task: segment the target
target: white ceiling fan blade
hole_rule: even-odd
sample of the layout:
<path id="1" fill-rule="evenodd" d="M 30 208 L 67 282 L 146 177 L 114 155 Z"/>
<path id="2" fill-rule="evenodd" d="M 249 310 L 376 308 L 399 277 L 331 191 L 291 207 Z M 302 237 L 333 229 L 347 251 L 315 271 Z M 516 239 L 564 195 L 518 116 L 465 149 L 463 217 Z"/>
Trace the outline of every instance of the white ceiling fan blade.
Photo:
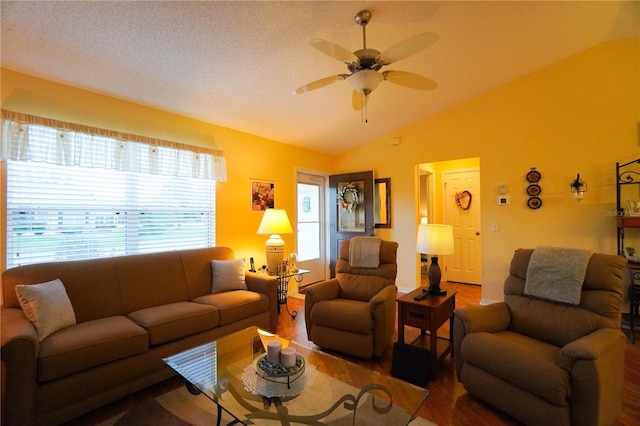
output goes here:
<path id="1" fill-rule="evenodd" d="M 377 59 L 377 63 L 383 65 L 387 65 L 398 61 L 404 59 L 417 53 L 435 43 L 440 38 L 435 32 L 426 32 L 407 39 L 398 43 L 381 53 Z"/>
<path id="2" fill-rule="evenodd" d="M 328 41 L 321 39 L 313 39 L 309 41 L 311 45 L 321 52 L 331 57 L 339 60 L 347 64 L 353 63 L 358 61 L 358 58 L 351 52 L 345 48 Z"/>
<path id="3" fill-rule="evenodd" d="M 356 90 L 355 89 L 352 93 L 352 105 L 354 110 L 359 111 L 363 110 L 366 106 L 368 101 L 369 95 L 364 95 Z"/>
<path id="4" fill-rule="evenodd" d="M 426 77 L 413 73 L 402 71 L 390 71 L 392 70 L 382 72 L 384 79 L 391 82 L 405 87 L 422 90 L 435 90 L 439 85 L 434 81 Z"/>
<path id="5" fill-rule="evenodd" d="M 338 81 L 344 80 L 350 75 L 346 74 L 341 74 L 323 78 L 312 82 L 302 86 L 292 91 L 293 94 L 301 94 L 324 87 Z"/>

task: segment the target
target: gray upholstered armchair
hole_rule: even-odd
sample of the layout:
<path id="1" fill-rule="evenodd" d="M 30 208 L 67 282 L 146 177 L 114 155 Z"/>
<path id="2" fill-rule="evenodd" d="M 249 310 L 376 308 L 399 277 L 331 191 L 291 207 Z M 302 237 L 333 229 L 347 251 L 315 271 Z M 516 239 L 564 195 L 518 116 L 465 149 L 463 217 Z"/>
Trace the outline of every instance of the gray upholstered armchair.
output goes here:
<path id="1" fill-rule="evenodd" d="M 377 267 L 359 267 L 350 265 L 350 240 L 344 240 L 341 245 L 336 266 L 336 277 L 330 280 L 308 286 L 305 290 L 305 316 L 308 338 L 318 346 L 363 358 L 381 357 L 391 341 L 395 325 L 397 288 L 395 282 L 397 271 L 396 259 L 398 243 L 384 240 L 380 242 L 379 257 L 376 261 Z"/>
<path id="2" fill-rule="evenodd" d="M 515 252 L 504 288 L 504 302 L 455 310 L 454 316 L 454 358 L 457 376 L 468 392 L 529 425 L 610 425 L 615 421 L 622 407 L 624 356 L 626 339 L 620 328 L 622 293 L 622 279 L 625 262 L 621 256 L 593 254 L 585 262 L 586 272 L 578 282 L 576 298 L 579 302 L 575 304 L 546 300 L 540 297 L 534 297 L 526 290 L 526 282 L 531 279 L 532 249 L 520 249 Z"/>

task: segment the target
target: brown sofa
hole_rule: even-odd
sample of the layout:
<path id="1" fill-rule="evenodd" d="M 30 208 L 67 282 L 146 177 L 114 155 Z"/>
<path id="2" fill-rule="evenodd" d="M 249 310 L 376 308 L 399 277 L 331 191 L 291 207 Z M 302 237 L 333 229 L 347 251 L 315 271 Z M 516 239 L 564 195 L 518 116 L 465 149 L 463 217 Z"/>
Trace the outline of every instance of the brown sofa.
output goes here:
<path id="1" fill-rule="evenodd" d="M 28 265 L 7 270 L 3 274 L 3 304 L 1 312 L 2 406 L 2 425 L 59 424 L 170 377 L 175 373 L 162 362 L 162 358 L 252 325 L 273 331 L 277 328 L 277 282 L 274 277 L 246 272 L 246 290 L 228 291 L 212 294 L 212 273 L 211 260 L 234 260 L 233 250 L 223 247 L 208 248 L 99 259 Z M 40 341 L 33 325 L 25 316 L 16 296 L 15 287 L 20 284 L 35 284 L 61 279 L 76 316 L 76 324 L 56 332 Z"/>
<path id="2" fill-rule="evenodd" d="M 362 358 L 381 357 L 389 345 L 395 330 L 396 302 L 397 290 L 395 283 L 397 272 L 396 260 L 398 243 L 389 241 L 381 241 L 379 253 L 379 266 L 375 268 L 352 267 L 349 262 L 350 240 L 344 240 L 341 245 L 336 266 L 336 278 L 305 287 L 305 319 L 308 338 L 318 346 Z"/>
<path id="3" fill-rule="evenodd" d="M 579 304 L 560 303 L 530 296 L 524 291 L 533 250 L 521 249 L 515 252 L 504 288 L 504 302 L 458 309 L 454 313 L 454 358 L 457 376 L 467 391 L 528 425 L 610 425 L 615 421 L 622 407 L 625 336 L 620 330 L 622 295 L 622 278 L 626 261 L 620 256 L 593 253 L 588 260 L 582 286 L 574 297 L 579 300 Z"/>

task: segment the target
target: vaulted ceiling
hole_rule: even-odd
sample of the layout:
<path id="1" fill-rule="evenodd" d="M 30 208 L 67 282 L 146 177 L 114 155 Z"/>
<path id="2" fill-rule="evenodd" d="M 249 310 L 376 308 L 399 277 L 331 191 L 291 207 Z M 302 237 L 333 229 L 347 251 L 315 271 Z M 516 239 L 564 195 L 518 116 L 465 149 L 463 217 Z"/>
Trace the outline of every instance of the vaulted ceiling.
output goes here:
<path id="1" fill-rule="evenodd" d="M 340 152 L 397 129 L 601 43 L 640 35 L 640 2 L 634 1 L 434 1 L 371 1 L 367 2 L 329 1 L 15 1 L 1 1 L 1 63 L 3 67 L 287 143 L 326 152 Z M 361 111 L 354 111 L 351 104 L 352 88 L 346 80 L 300 95 L 293 95 L 291 90 L 320 78 L 349 72 L 345 64 L 316 50 L 308 42 L 317 37 L 354 51 L 362 48 L 362 30 L 353 19 L 361 9 L 371 10 L 373 17 L 367 28 L 367 47 L 382 51 L 416 34 L 433 30 L 440 39 L 426 50 L 384 68 L 408 71 L 426 76 L 438 82 L 437 90 L 427 91 L 411 89 L 384 81 L 370 96 L 367 111 L 368 123 L 363 123 Z"/>

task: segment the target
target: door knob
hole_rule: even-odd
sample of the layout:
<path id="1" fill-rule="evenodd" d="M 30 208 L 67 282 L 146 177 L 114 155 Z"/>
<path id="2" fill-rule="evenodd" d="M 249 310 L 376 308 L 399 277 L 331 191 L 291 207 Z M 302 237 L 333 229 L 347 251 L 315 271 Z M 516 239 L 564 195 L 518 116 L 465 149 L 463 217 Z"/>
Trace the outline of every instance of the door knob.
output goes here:
<path id="1" fill-rule="evenodd" d="M 476 234 L 474 235 L 479 236 L 480 234 L 480 232 L 476 232 Z"/>

